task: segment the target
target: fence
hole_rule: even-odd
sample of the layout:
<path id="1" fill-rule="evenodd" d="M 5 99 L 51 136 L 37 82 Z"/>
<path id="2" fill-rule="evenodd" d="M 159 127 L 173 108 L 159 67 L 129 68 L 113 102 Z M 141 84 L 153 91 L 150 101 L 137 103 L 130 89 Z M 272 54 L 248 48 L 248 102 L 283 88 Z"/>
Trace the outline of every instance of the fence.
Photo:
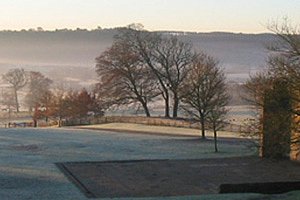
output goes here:
<path id="1" fill-rule="evenodd" d="M 185 128 L 189 128 L 200 129 L 201 126 L 199 122 L 200 121 L 188 119 L 181 118 L 183 119 L 171 119 L 156 117 L 131 116 L 104 116 L 102 117 L 91 117 L 85 118 L 71 119 L 63 120 L 61 124 L 64 126 L 88 125 L 102 124 L 111 123 L 131 123 L 148 125 L 161 126 L 180 127 Z M 247 126 L 240 125 L 228 123 L 221 129 L 225 131 L 244 133 L 248 133 L 251 129 Z M 0 127 L 4 128 L 21 127 L 32 127 L 34 126 L 32 122 L 19 122 L 17 123 L 6 123 L 0 124 Z M 48 122 L 41 121 L 37 122 L 38 127 L 57 126 L 58 124 L 57 120 L 52 120 Z"/>
<path id="2" fill-rule="evenodd" d="M 199 122 L 200 121 L 188 119 L 171 119 L 155 117 L 127 116 L 103 116 L 105 117 L 91 118 L 71 119 L 63 121 L 62 124 L 64 126 L 86 125 L 104 124 L 107 123 L 131 123 L 148 125 L 161 126 L 169 126 L 176 127 L 189 128 L 200 129 L 201 126 Z M 240 125 L 227 123 L 223 129 L 222 130 L 226 131 L 243 133 L 244 132 L 250 132 L 249 127 Z"/>

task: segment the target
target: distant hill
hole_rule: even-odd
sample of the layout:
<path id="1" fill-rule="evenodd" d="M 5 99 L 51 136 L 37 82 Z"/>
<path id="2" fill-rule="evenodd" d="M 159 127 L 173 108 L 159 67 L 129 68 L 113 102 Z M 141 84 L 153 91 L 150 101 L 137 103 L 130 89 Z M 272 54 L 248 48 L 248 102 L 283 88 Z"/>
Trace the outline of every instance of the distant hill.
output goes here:
<path id="1" fill-rule="evenodd" d="M 81 85 L 92 83 L 95 78 L 94 67 L 94 59 L 112 44 L 113 36 L 117 33 L 117 29 L 104 29 L 102 30 L 94 30 L 90 31 L 84 30 L 29 31 L 4 31 L 0 32 L 0 74 L 4 73 L 10 68 L 21 67 L 44 72 L 53 79 L 62 80 L 70 83 L 83 84 Z M 241 34 L 214 32 L 216 33 L 201 33 L 164 31 L 160 33 L 167 34 L 175 34 L 183 40 L 192 42 L 196 50 L 201 50 L 219 59 L 221 66 L 223 66 L 231 79 L 235 80 L 247 77 L 250 71 L 254 71 L 264 66 L 268 53 L 265 47 L 275 39 L 274 35 L 270 34 Z"/>

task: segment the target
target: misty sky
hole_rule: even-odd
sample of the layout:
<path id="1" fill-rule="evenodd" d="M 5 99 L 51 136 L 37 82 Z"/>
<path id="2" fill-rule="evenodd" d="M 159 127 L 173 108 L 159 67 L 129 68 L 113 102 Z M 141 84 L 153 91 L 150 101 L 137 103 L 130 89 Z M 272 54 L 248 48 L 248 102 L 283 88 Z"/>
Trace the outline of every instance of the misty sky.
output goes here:
<path id="1" fill-rule="evenodd" d="M 202 32 L 221 31 L 252 33 L 267 32 L 265 27 L 269 22 L 287 17 L 296 24 L 300 24 L 300 0 L 0 0 L 0 30 L 9 29 L 17 30 L 41 27 L 45 29 L 52 30 L 58 28 L 82 28 L 93 29 L 100 25 L 103 28 L 107 28 L 119 26 L 125 26 L 131 23 L 141 23 L 149 30 L 169 30 L 192 31 Z"/>

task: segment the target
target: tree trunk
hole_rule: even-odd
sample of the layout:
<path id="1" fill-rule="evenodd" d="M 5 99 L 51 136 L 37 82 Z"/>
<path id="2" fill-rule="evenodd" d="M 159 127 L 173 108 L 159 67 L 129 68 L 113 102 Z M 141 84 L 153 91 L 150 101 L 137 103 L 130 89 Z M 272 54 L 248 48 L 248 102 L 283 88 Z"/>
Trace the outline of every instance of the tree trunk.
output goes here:
<path id="1" fill-rule="evenodd" d="M 46 103 L 45 115 L 45 119 L 46 123 L 48 123 L 49 117 L 49 112 L 48 114 L 49 110 L 49 107 Z"/>
<path id="2" fill-rule="evenodd" d="M 37 127 L 37 119 L 33 119 L 33 127 Z"/>
<path id="3" fill-rule="evenodd" d="M 141 102 L 142 105 L 145 113 L 146 115 L 146 117 L 150 117 L 151 116 L 150 113 L 149 109 L 146 102 L 142 101 L 144 102 Z"/>
<path id="4" fill-rule="evenodd" d="M 61 127 L 62 125 L 62 117 L 60 115 L 58 123 L 58 127 Z"/>
<path id="5" fill-rule="evenodd" d="M 205 120 L 203 119 L 202 118 L 200 122 L 201 126 L 201 129 L 202 139 L 206 139 L 205 132 Z"/>
<path id="6" fill-rule="evenodd" d="M 15 101 L 16 111 L 19 112 L 19 106 L 18 99 L 17 90 L 14 88 Z"/>
<path id="7" fill-rule="evenodd" d="M 169 97 L 168 95 L 165 99 L 165 116 L 166 118 L 170 118 L 170 114 L 169 101 Z"/>
<path id="8" fill-rule="evenodd" d="M 167 90 L 164 90 L 164 92 L 162 92 L 162 96 L 165 101 L 165 116 L 166 118 L 170 118 L 170 111 L 169 98 L 169 94 Z"/>
<path id="9" fill-rule="evenodd" d="M 217 153 L 218 152 L 217 139 L 217 131 L 215 125 L 213 126 L 214 138 L 214 142 L 215 152 Z"/>
<path id="10" fill-rule="evenodd" d="M 174 94 L 174 99 L 173 97 L 174 102 L 173 109 L 173 118 L 177 118 L 178 117 L 178 113 L 179 101 L 177 94 Z"/>

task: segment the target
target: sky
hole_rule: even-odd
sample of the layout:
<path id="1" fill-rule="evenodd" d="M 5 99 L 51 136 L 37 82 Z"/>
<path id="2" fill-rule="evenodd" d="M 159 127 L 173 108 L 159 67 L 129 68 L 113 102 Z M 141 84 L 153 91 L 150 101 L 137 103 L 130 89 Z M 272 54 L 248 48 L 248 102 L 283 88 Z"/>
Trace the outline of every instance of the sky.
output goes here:
<path id="1" fill-rule="evenodd" d="M 257 33 L 268 32 L 266 26 L 273 21 L 281 20 L 286 17 L 295 24 L 300 24 L 300 0 L 0 0 L 0 30 L 17 30 L 41 27 L 46 30 L 50 30 L 66 28 L 74 29 L 79 28 L 94 29 L 99 26 L 103 28 L 108 28 L 124 26 L 134 23 L 140 23 L 144 25 L 145 29 L 153 31 L 160 30 L 207 32 L 221 31 L 230 32 Z"/>

